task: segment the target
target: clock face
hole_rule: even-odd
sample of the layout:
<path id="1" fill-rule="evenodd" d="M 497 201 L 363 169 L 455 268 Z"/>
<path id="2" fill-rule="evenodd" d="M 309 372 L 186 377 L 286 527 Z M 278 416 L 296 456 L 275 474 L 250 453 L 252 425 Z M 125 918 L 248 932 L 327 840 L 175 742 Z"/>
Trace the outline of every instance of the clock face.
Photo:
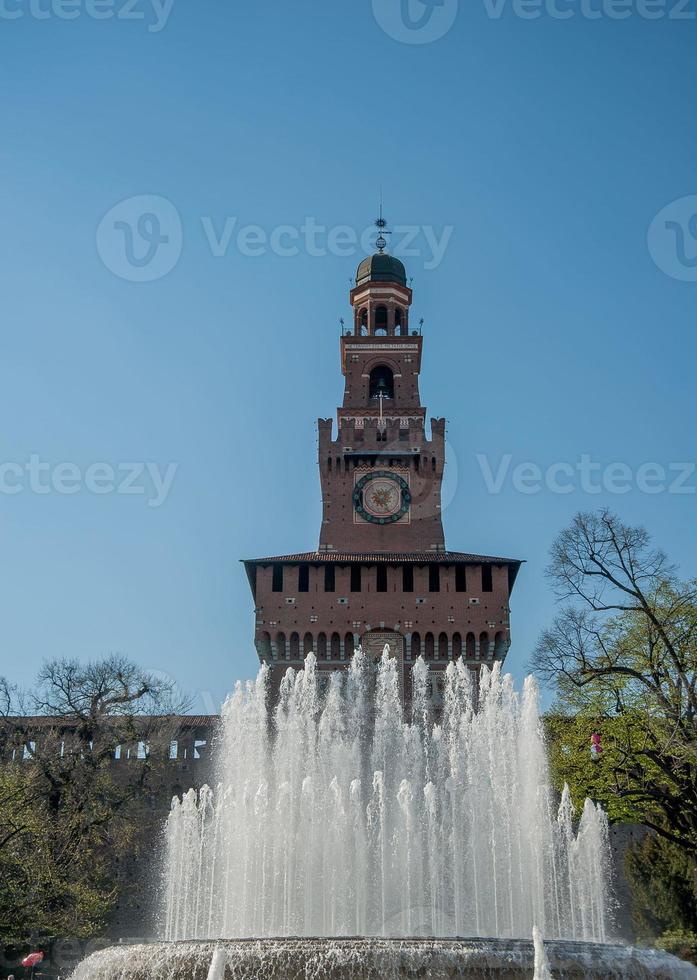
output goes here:
<path id="1" fill-rule="evenodd" d="M 354 508 L 359 517 L 368 522 L 379 524 L 389 524 L 400 520 L 408 513 L 411 497 L 408 484 L 403 478 L 389 471 L 374 471 L 365 475 L 356 483 L 353 493 Z"/>

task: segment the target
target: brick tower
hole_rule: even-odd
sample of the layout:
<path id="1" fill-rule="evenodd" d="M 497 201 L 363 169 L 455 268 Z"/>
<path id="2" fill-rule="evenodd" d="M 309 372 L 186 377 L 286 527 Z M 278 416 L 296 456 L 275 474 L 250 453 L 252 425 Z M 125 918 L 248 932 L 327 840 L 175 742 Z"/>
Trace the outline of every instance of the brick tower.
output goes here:
<path id="1" fill-rule="evenodd" d="M 377 657 L 387 642 L 399 662 L 403 699 L 410 699 L 410 666 L 422 654 L 434 671 L 444 670 L 449 660 L 462 656 L 471 668 L 505 658 L 510 643 L 509 598 L 520 564 L 518 560 L 447 551 L 439 506 L 445 459 L 445 419 L 431 419 L 429 439 L 419 389 L 423 337 L 408 323 L 412 297 L 403 263 L 386 253 L 381 223 L 377 253 L 361 262 L 350 295 L 354 325 L 340 339 L 344 394 L 335 439 L 332 419 L 319 419 L 319 464 L 323 511 L 318 551 L 244 561 L 255 603 L 256 621 L 255 641 L 260 660 L 269 664 L 276 684 L 289 665 L 300 667 L 307 652 L 316 652 L 319 670 L 344 669 L 358 643 Z M 442 686 L 436 672 L 434 699 L 437 704 Z"/>

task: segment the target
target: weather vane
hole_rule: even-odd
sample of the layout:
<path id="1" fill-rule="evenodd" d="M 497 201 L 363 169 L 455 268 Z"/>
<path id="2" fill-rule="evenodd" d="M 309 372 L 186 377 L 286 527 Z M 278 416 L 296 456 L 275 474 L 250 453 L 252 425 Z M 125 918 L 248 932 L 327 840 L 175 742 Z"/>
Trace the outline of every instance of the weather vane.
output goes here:
<path id="1" fill-rule="evenodd" d="M 380 205 L 379 216 L 375 223 L 375 224 L 379 231 L 379 233 L 375 243 L 377 248 L 380 253 L 383 253 L 387 245 L 387 241 L 384 235 L 389 235 L 392 233 L 387 230 L 387 222 L 383 215 L 382 188 L 380 194 Z"/>

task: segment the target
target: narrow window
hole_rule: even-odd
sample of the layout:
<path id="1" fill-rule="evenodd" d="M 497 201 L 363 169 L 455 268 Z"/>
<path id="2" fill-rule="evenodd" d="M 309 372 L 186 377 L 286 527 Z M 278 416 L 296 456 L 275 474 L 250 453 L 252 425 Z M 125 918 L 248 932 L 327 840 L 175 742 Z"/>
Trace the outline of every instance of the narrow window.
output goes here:
<path id="1" fill-rule="evenodd" d="M 169 751 L 169 760 L 176 760 L 178 757 L 178 741 L 174 740 L 170 742 Z"/>
<path id="2" fill-rule="evenodd" d="M 272 592 L 283 592 L 283 566 L 279 564 L 274 564 L 272 572 Z"/>
<path id="3" fill-rule="evenodd" d="M 429 592 L 440 592 L 440 566 L 436 564 L 431 564 L 429 567 Z"/>
<path id="4" fill-rule="evenodd" d="M 467 592 L 466 575 L 466 565 L 456 565 L 455 570 L 455 578 L 456 592 Z"/>
<path id="5" fill-rule="evenodd" d="M 335 592 L 335 566 L 330 564 L 324 565 L 324 586 L 325 592 Z"/>
<path id="6" fill-rule="evenodd" d="M 492 569 L 490 565 L 482 565 L 482 592 L 491 592 L 493 588 L 492 583 Z"/>
<path id="7" fill-rule="evenodd" d="M 377 575 L 376 590 L 379 592 L 387 592 L 387 565 L 377 565 Z"/>
<path id="8" fill-rule="evenodd" d="M 309 565 L 300 565 L 298 573 L 298 592 L 309 592 Z"/>
<path id="9" fill-rule="evenodd" d="M 403 581 L 403 592 L 413 592 L 414 588 L 414 577 L 413 566 L 409 565 L 404 565 L 402 569 Z"/>
<path id="10" fill-rule="evenodd" d="M 361 592 L 361 566 L 353 563 L 350 567 L 350 586 L 352 592 Z"/>

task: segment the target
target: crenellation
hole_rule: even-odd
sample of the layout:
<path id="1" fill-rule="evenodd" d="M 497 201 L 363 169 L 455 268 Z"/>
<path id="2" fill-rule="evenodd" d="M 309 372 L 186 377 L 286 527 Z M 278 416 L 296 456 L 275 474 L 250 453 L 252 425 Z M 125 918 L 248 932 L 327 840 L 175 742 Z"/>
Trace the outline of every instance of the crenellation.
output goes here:
<path id="1" fill-rule="evenodd" d="M 322 518 L 318 551 L 301 555 L 252 560 L 245 563 L 257 610 L 256 645 L 261 659 L 271 665 L 274 686 L 289 664 L 299 666 L 308 651 L 317 654 L 319 671 L 345 669 L 359 642 L 370 655 L 378 657 L 387 641 L 402 671 L 401 690 L 408 701 L 411 667 L 423 655 L 436 673 L 461 656 L 472 670 L 504 659 L 510 644 L 509 602 L 520 561 L 447 551 L 441 518 L 441 487 L 445 464 L 445 418 L 428 418 L 419 393 L 423 337 L 408 326 L 408 314 L 412 299 L 402 262 L 381 252 L 361 263 L 350 298 L 354 310 L 353 329 L 339 339 L 344 390 L 334 439 L 332 419 L 318 419 L 318 458 L 322 500 Z"/>

